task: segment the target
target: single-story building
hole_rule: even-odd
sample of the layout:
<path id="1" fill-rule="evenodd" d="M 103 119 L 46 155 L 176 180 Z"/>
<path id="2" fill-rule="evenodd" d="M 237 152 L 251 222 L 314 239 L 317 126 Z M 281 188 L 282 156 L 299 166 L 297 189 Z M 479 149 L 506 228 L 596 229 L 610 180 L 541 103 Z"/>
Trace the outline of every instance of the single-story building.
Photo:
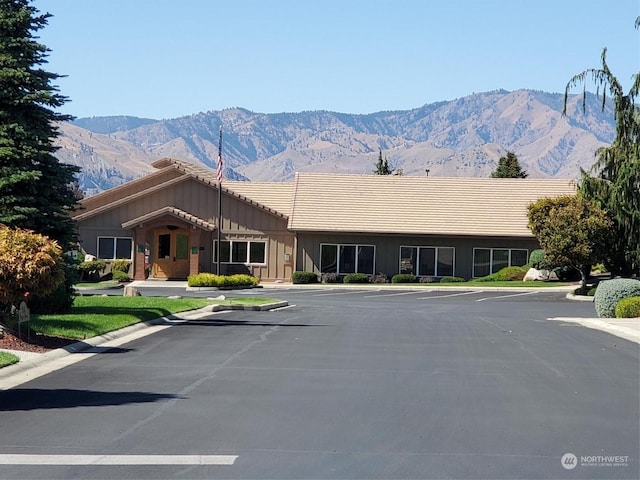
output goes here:
<path id="1" fill-rule="evenodd" d="M 264 281 L 289 281 L 294 271 L 331 272 L 341 275 L 357 272 L 376 274 L 412 273 L 419 276 L 455 276 L 470 278 L 487 275 L 505 266 L 526 264 L 531 250 L 538 248 L 538 242 L 527 227 L 527 206 L 540 198 L 575 194 L 576 186 L 572 180 L 531 179 L 458 178 L 297 173 L 293 182 L 253 182 L 223 181 L 221 187 L 221 222 L 218 226 L 218 188 L 215 170 L 165 157 L 153 164 L 157 171 L 112 189 L 84 199 L 75 215 L 82 249 L 100 259 L 132 259 L 133 279 L 156 278 L 182 278 L 201 272 L 216 272 L 219 263 L 221 273 L 249 272 Z M 216 259 L 218 234 L 220 238 L 220 262 Z"/>

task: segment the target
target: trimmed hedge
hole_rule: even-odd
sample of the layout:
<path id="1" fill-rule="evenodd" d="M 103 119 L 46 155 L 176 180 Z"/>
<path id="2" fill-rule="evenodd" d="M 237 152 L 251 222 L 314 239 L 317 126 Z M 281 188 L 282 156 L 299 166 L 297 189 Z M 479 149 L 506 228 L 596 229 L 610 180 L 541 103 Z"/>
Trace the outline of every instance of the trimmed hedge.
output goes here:
<path id="1" fill-rule="evenodd" d="M 600 282 L 596 291 L 594 298 L 594 304 L 597 315 L 601 318 L 614 318 L 616 307 L 619 301 L 626 298 L 640 296 L 640 280 L 630 279 L 613 279 Z"/>
<path id="2" fill-rule="evenodd" d="M 505 267 L 493 274 L 483 277 L 477 278 L 473 281 L 478 282 L 503 281 L 522 281 L 527 271 L 524 267 L 512 266 L 510 267 Z"/>
<path id="3" fill-rule="evenodd" d="M 622 299 L 617 304 L 615 308 L 615 318 L 633 318 L 640 317 L 640 296 L 635 296 Z"/>
<path id="4" fill-rule="evenodd" d="M 131 281 L 131 277 L 130 276 L 127 272 L 119 270 L 113 270 L 112 273 L 112 278 L 114 281 L 121 282 L 127 282 Z"/>
<path id="5" fill-rule="evenodd" d="M 412 274 L 397 274 L 392 277 L 391 282 L 392 283 L 416 283 L 418 280 L 416 276 Z"/>
<path id="6" fill-rule="evenodd" d="M 200 274 L 191 275 L 187 278 L 189 287 L 234 287 L 255 286 L 259 284 L 259 278 L 247 274 L 221 275 L 217 275 L 209 273 L 198 273 Z"/>
<path id="7" fill-rule="evenodd" d="M 122 259 L 116 259 L 111 262 L 111 271 L 113 272 L 117 272 L 115 271 L 121 272 L 128 273 L 132 262 L 130 260 Z"/>
<path id="8" fill-rule="evenodd" d="M 318 283 L 318 276 L 316 273 L 312 272 L 297 271 L 292 274 L 292 284 L 305 284 Z"/>
<path id="9" fill-rule="evenodd" d="M 343 283 L 348 283 L 350 284 L 355 283 L 370 283 L 370 280 L 369 275 L 362 273 L 352 273 L 346 275 L 343 280 Z"/>

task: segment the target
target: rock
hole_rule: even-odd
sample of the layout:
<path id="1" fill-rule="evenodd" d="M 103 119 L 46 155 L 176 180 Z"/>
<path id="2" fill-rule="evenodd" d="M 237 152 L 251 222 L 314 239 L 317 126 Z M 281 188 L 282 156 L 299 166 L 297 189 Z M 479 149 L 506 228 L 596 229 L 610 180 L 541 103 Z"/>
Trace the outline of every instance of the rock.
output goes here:
<path id="1" fill-rule="evenodd" d="M 141 296 L 141 293 L 134 287 L 129 286 L 125 286 L 123 296 Z"/>
<path id="2" fill-rule="evenodd" d="M 534 268 L 530 268 L 525 275 L 523 281 L 546 281 L 550 279 L 551 272 L 548 270 L 539 270 Z"/>

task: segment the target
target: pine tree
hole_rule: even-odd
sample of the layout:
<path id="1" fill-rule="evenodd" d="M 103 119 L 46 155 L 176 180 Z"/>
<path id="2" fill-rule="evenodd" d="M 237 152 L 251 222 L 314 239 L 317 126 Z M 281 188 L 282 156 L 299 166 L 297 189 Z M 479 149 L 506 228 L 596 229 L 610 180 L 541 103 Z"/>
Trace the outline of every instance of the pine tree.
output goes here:
<path id="1" fill-rule="evenodd" d="M 73 117 L 53 111 L 66 103 L 67 98 L 57 93 L 59 89 L 51 83 L 62 76 L 44 70 L 41 66 L 46 63 L 49 49 L 36 41 L 34 33 L 46 26 L 51 14 L 41 14 L 25 0 L 0 0 L 0 223 L 12 227 L 29 229 L 59 241 L 64 248 L 75 238 L 75 227 L 68 213 L 75 207 L 77 198 L 72 185 L 80 168 L 60 163 L 53 154 L 57 149 L 52 143 L 59 134 L 55 122 L 66 121 Z"/>
<path id="2" fill-rule="evenodd" d="M 506 156 L 500 157 L 497 168 L 491 175 L 492 178 L 526 178 L 528 175 L 521 167 L 515 153 L 508 151 Z"/>
<path id="3" fill-rule="evenodd" d="M 625 276 L 640 273 L 640 112 L 636 102 L 640 92 L 640 72 L 633 75 L 633 83 L 628 93 L 624 93 L 622 85 L 610 70 L 606 60 L 606 47 L 601 54 L 602 67 L 597 69 L 588 69 L 572 77 L 566 86 L 563 114 L 566 114 L 568 95 L 571 88 L 579 84 L 585 86 L 587 79 L 592 79 L 598 88 L 596 94 L 602 94 L 602 109 L 604 110 L 607 99 L 607 90 L 613 103 L 616 128 L 616 135 L 611 146 L 600 148 L 597 153 L 597 160 L 589 172 L 583 170 L 579 188 L 582 195 L 608 212 L 613 222 L 612 232 L 608 237 L 607 257 L 605 263 L 612 274 Z M 583 110 L 586 110 L 586 86 L 583 95 Z M 636 28 L 640 27 L 640 16 L 635 21 Z"/>
<path id="4" fill-rule="evenodd" d="M 379 155 L 374 172 L 377 175 L 391 175 L 392 171 L 389 166 L 387 158 L 382 156 L 382 149 L 379 150 Z"/>

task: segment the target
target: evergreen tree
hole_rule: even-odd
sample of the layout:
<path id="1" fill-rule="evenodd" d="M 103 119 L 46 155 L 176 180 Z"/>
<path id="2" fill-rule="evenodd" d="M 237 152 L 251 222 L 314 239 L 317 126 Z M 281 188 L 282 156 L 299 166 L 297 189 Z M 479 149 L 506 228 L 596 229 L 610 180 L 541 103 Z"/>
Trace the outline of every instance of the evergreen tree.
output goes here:
<path id="1" fill-rule="evenodd" d="M 593 201 L 608 213 L 613 223 L 613 230 L 608 237 L 607 257 L 604 262 L 612 274 L 626 276 L 640 272 L 640 112 L 636 102 L 640 89 L 640 72 L 634 75 L 631 89 L 626 95 L 620 83 L 610 70 L 606 60 L 606 47 L 601 54 L 602 67 L 598 69 L 588 69 L 572 77 L 566 86 L 563 113 L 566 114 L 568 95 L 571 88 L 579 84 L 585 87 L 583 94 L 583 110 L 586 110 L 586 80 L 591 79 L 597 86 L 596 96 L 602 94 L 602 108 L 606 107 L 607 93 L 613 102 L 616 130 L 614 141 L 610 146 L 600 148 L 597 152 L 597 160 L 589 172 L 582 171 L 579 190 L 585 198 Z M 640 16 L 635 23 L 637 29 L 640 24 Z"/>
<path id="2" fill-rule="evenodd" d="M 508 151 L 506 156 L 500 157 L 497 168 L 491 175 L 492 178 L 526 178 L 528 175 L 521 167 L 515 153 Z"/>
<path id="3" fill-rule="evenodd" d="M 80 168 L 62 163 L 55 159 L 53 141 L 59 135 L 55 122 L 70 120 L 71 116 L 54 112 L 67 101 L 51 83 L 62 76 L 44 70 L 41 65 L 45 64 L 50 49 L 36 41 L 34 33 L 46 26 L 50 14 L 41 14 L 26 0 L 0 0 L 0 223 L 12 227 L 29 229 L 58 241 L 65 247 L 75 238 L 75 227 L 68 213 L 76 206 L 77 195 L 72 185 Z"/>
<path id="4" fill-rule="evenodd" d="M 377 175 L 391 175 L 392 171 L 389 166 L 387 158 L 382 156 L 382 151 L 380 148 L 378 160 L 376 164 L 376 168 L 374 172 Z"/>

